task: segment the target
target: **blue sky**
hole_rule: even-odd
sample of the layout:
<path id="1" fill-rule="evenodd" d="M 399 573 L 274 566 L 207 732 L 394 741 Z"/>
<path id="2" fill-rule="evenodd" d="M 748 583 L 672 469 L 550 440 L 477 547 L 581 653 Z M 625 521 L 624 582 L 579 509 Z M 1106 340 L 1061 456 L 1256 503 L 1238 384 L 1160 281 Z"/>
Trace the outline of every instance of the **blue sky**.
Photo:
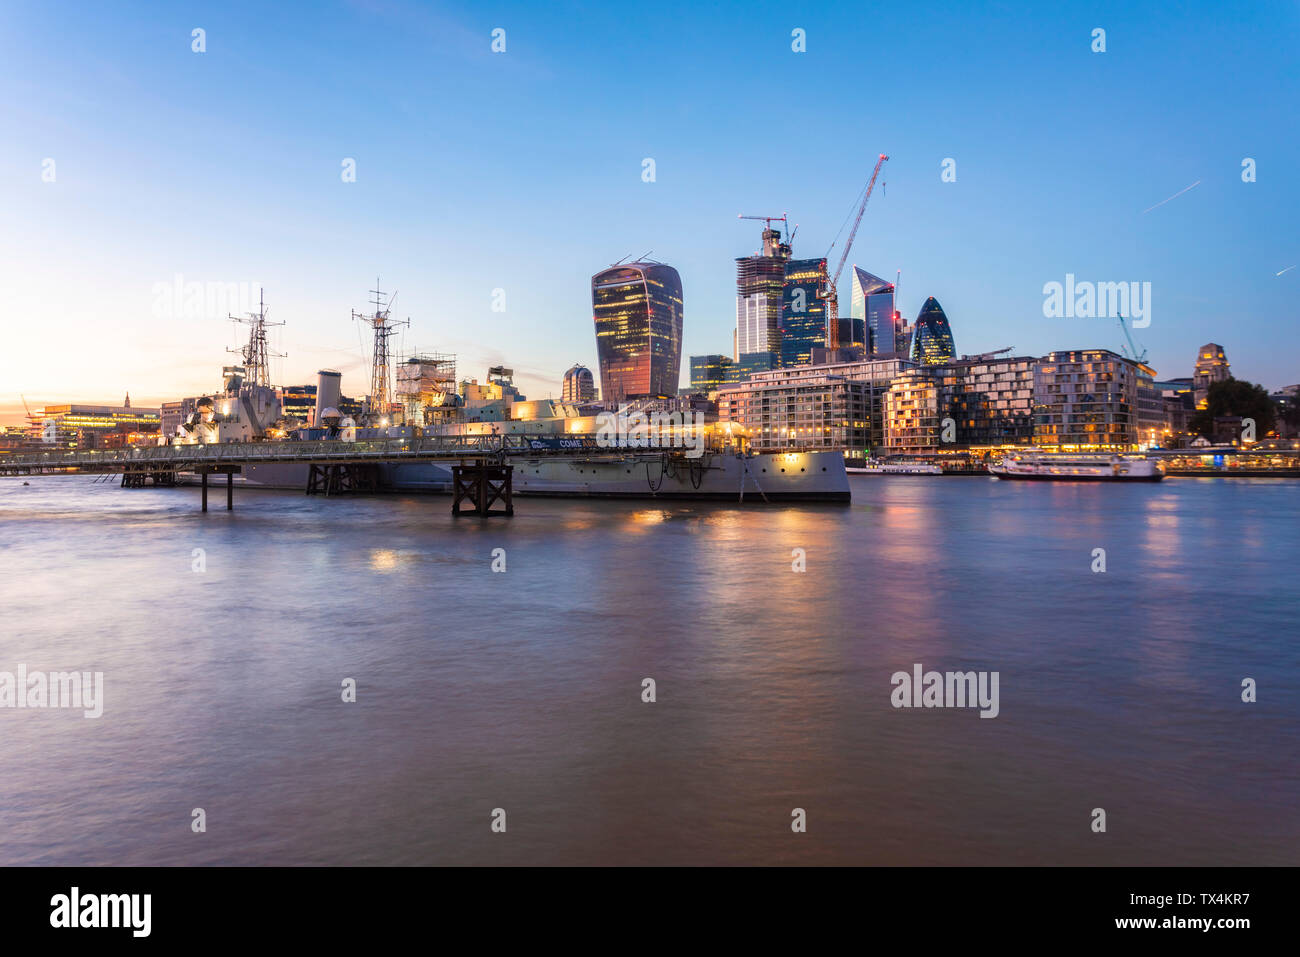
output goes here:
<path id="1" fill-rule="evenodd" d="M 156 400 L 212 389 L 240 333 L 220 317 L 157 314 L 155 283 L 262 283 L 275 320 L 278 382 L 312 381 L 318 367 L 341 368 L 347 393 L 363 392 L 366 348 L 350 310 L 363 307 L 378 274 L 412 324 L 399 348 L 457 352 L 461 376 L 482 376 L 488 364 L 512 364 L 530 396 L 558 393 L 560 373 L 574 361 L 595 365 L 588 279 L 615 259 L 645 252 L 680 269 L 685 291 L 685 356 L 731 350 L 735 258 L 756 250 L 759 230 L 736 214 L 790 214 L 798 257 L 824 256 L 881 151 L 890 154 L 849 261 L 890 279 L 902 269 L 901 307 L 911 319 L 930 294 L 946 308 L 960 352 L 1119 346 L 1123 338 L 1113 319 L 1044 319 L 1042 285 L 1065 278 L 1152 283 L 1151 325 L 1136 332 L 1161 376 L 1187 375 L 1200 343 L 1223 343 L 1237 375 L 1275 387 L 1300 381 L 1299 269 L 1300 213 L 1300 6 L 1293 2 L 1243 5 L 997 4 L 441 4 L 388 0 L 302 4 L 94 3 L 53 5 L 18 1 L 0 8 L 0 315 L 0 414 L 59 398 Z M 506 53 L 491 52 L 491 30 L 506 29 Z M 206 53 L 191 52 L 191 29 L 206 30 Z M 806 30 L 807 53 L 791 51 L 792 29 Z M 343 159 L 356 159 L 356 183 L 341 182 Z M 1256 160 L 1257 182 L 1241 181 L 1243 158 Z M 943 159 L 955 159 L 957 182 L 941 182 Z M 1106 29 L 1106 53 L 1091 52 L 1095 27 Z M 641 181 L 643 158 L 656 160 L 656 182 Z M 506 290 L 506 312 L 491 311 L 495 288 Z M 55 182 L 42 182 L 43 160 L 55 160 Z"/>

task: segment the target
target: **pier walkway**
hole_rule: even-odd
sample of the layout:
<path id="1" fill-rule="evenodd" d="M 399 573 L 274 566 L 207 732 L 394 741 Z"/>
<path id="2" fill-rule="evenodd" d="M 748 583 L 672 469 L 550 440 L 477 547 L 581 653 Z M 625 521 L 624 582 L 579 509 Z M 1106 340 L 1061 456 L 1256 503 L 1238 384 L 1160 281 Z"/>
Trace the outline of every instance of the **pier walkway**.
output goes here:
<path id="1" fill-rule="evenodd" d="M 233 509 L 233 476 L 246 467 L 274 464 L 296 464 L 310 467 L 306 492 L 327 494 L 374 489 L 377 465 L 384 463 L 433 462 L 451 463 L 457 480 L 453 512 L 459 515 L 466 501 L 477 514 L 512 514 L 511 456 L 581 458 L 626 455 L 628 448 L 603 447 L 591 436 L 492 434 L 350 441 L 337 440 L 271 441 L 137 447 L 109 450 L 58 450 L 0 455 L 0 476 L 121 474 L 123 488 L 175 485 L 179 473 L 197 474 L 201 479 L 203 512 L 207 510 L 209 474 L 226 474 L 227 509 Z M 504 513 L 490 510 L 494 501 L 504 504 Z M 636 448 L 635 452 L 659 452 L 659 448 Z"/>

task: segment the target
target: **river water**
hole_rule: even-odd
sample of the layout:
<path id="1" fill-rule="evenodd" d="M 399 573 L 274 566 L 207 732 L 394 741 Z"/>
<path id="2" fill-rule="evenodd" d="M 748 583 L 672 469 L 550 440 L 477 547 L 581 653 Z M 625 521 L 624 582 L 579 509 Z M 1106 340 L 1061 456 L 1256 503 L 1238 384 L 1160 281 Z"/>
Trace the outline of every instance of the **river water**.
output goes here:
<path id="1" fill-rule="evenodd" d="M 199 511 L 197 489 L 124 490 L 79 476 L 0 480 L 0 670 L 103 672 L 103 716 L 70 709 L 1 708 L 0 864 L 1300 864 L 1300 661 L 1295 570 L 1300 566 L 1300 481 L 1181 479 L 1136 486 L 1011 483 L 982 478 L 854 477 L 852 506 L 777 507 L 517 499 L 514 518 L 452 518 L 447 496 L 307 497 L 299 493 L 236 489 L 235 511 Z M 998 672 L 998 717 L 984 720 L 976 708 L 893 708 L 891 675 L 923 670 Z M 792 832 L 793 809 L 805 810 L 807 832 Z M 1242 702 L 1244 678 L 1255 680 L 1257 702 Z M 655 702 L 643 702 L 643 678 L 654 678 Z M 342 701 L 345 679 L 355 680 L 356 702 Z M 493 832 L 494 809 L 504 810 L 505 833 Z"/>

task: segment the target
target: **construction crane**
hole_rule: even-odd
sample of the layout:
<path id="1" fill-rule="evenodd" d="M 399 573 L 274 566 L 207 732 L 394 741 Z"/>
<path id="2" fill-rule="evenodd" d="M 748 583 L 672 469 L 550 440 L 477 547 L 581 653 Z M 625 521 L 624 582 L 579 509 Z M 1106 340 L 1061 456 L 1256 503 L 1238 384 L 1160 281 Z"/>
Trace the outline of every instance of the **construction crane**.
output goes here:
<path id="1" fill-rule="evenodd" d="M 1125 335 L 1127 342 L 1127 348 L 1122 346 L 1122 350 L 1126 356 L 1136 362 L 1146 364 L 1148 352 L 1144 347 L 1139 354 L 1137 347 L 1126 322 L 1123 316 L 1119 314 L 1118 319 L 1119 324 Z"/>
<path id="2" fill-rule="evenodd" d="M 1012 352 L 1016 347 L 1012 346 L 997 350 L 963 357 L 962 360 L 981 361 L 988 360 L 1000 355 Z"/>
<path id="3" fill-rule="evenodd" d="M 764 221 L 766 225 L 767 230 L 771 231 L 771 223 L 779 221 L 784 224 L 784 228 L 788 231 L 788 214 L 784 213 L 779 217 L 772 217 L 738 214 L 738 219 L 747 219 Z"/>
<path id="4" fill-rule="evenodd" d="M 762 235 L 763 245 L 761 255 L 765 257 L 774 257 L 782 259 L 789 259 L 791 252 L 789 237 L 783 242 L 781 238 L 781 230 L 773 228 L 772 223 L 781 222 L 786 226 L 788 234 L 788 221 L 787 214 L 783 213 L 781 217 L 738 215 L 738 219 L 747 219 L 763 221 L 766 225 Z"/>
<path id="5" fill-rule="evenodd" d="M 886 155 L 880 154 L 858 210 L 857 215 L 844 247 L 833 277 L 828 277 L 825 286 L 817 292 L 817 297 L 826 301 L 826 348 L 838 348 L 838 299 L 837 286 L 878 175 L 884 163 L 890 158 Z"/>

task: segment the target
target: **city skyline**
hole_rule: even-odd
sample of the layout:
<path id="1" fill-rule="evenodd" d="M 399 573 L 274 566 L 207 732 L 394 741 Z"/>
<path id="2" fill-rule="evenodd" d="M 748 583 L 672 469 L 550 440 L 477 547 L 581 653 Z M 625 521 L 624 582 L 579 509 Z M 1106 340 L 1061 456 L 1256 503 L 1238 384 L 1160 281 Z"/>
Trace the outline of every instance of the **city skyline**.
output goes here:
<path id="1" fill-rule="evenodd" d="M 114 401 L 128 389 L 140 406 L 217 387 L 225 349 L 241 342 L 223 316 L 156 315 L 157 287 L 175 281 L 264 286 L 278 330 L 271 377 L 284 386 L 314 380 L 317 368 L 342 370 L 349 395 L 364 392 L 369 349 L 349 317 L 378 272 L 398 293 L 393 314 L 413 320 L 396 349 L 456 352 L 466 376 L 503 362 L 515 368 L 525 392 L 559 395 L 562 372 L 577 360 L 595 369 L 588 278 L 618 258 L 647 254 L 679 269 L 687 302 L 682 357 L 731 352 L 735 259 L 755 250 L 754 224 L 735 215 L 790 213 L 796 259 L 823 257 L 880 151 L 893 157 L 868 209 L 849 263 L 887 278 L 902 269 L 898 310 L 911 322 L 929 295 L 944 303 L 966 354 L 1013 345 L 1019 354 L 1121 346 L 1123 335 L 1114 319 L 1044 319 L 1042 286 L 1071 274 L 1096 282 L 1151 282 L 1152 322 L 1136 332 L 1161 378 L 1189 375 L 1199 343 L 1223 342 L 1239 376 L 1275 389 L 1291 383 L 1298 249 L 1288 217 L 1300 189 L 1283 171 L 1295 165 L 1297 133 L 1253 83 L 1293 89 L 1283 53 L 1298 24 L 1294 8 L 1268 4 L 1221 24 L 1205 4 L 1170 22 L 1153 12 L 1064 8 L 1026 18 L 937 8 L 924 33 L 898 28 L 868 64 L 855 56 L 848 6 L 807 13 L 759 6 L 746 19 L 684 8 L 634 42 L 617 36 L 615 15 L 588 14 L 580 31 L 521 6 L 456 17 L 412 4 L 351 4 L 328 26 L 243 4 L 211 13 L 144 4 L 110 14 L 87 5 L 67 19 L 21 3 L 4 12 L 2 77 L 13 94 L 0 109 L 13 135 L 0 160 L 7 343 L 0 357 L 0 421 L 17 423 L 28 403 Z M 772 112 L 789 111 L 811 96 L 823 103 L 844 141 L 836 151 L 735 150 L 737 130 Z M 732 95 L 752 77 L 759 49 L 788 81 L 761 103 Z M 364 79 L 344 64 L 381 53 L 393 71 Z M 1255 316 L 1277 317 L 1278 336 L 1231 335 Z M 867 133 L 854 129 L 864 87 L 878 105 Z M 678 105 L 664 112 L 630 98 L 651 86 Z M 1239 56 L 1259 65 L 1248 89 L 1229 69 Z M 1201 287 L 1206 275 L 1227 276 L 1230 293 Z M 440 80 L 454 77 L 463 96 L 436 96 Z M 1107 29 L 1107 52 L 1090 50 L 1095 27 Z M 506 52 L 491 52 L 492 29 L 507 30 Z M 793 29 L 807 31 L 807 53 L 790 49 Z M 887 32 L 901 14 L 884 11 L 872 23 Z M 915 70 L 937 48 L 943 70 Z M 205 52 L 191 51 L 193 28 L 205 30 Z M 1191 117 L 1216 116 L 1211 138 Z M 1258 165 L 1257 181 L 1243 181 L 1245 159 Z M 340 167 L 355 162 L 355 183 L 341 180 Z M 1035 90 L 1020 82 L 1026 71 L 1044 78 Z"/>

